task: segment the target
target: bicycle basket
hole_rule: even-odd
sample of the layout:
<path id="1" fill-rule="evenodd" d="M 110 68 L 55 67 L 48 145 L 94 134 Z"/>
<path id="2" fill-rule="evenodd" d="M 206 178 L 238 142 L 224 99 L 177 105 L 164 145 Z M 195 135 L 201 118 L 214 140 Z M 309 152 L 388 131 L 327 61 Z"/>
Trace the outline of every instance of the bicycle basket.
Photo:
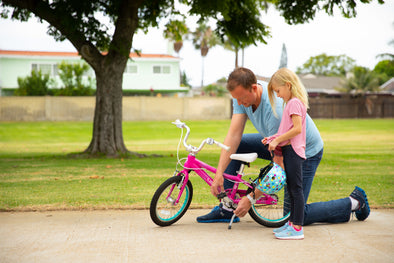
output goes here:
<path id="1" fill-rule="evenodd" d="M 282 167 L 277 164 L 273 162 L 270 163 L 270 164 L 265 167 L 260 169 L 260 173 L 258 178 L 255 181 L 257 189 L 267 194 L 272 194 L 276 193 L 282 189 L 286 182 L 286 174 Z"/>

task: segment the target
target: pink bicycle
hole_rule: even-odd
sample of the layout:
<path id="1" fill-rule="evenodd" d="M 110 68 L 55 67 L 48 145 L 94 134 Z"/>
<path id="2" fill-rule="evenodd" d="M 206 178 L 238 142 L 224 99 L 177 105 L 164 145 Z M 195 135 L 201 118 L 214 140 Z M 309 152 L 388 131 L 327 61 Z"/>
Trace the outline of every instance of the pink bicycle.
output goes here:
<path id="1" fill-rule="evenodd" d="M 214 174 L 217 169 L 201 161 L 196 158 L 197 153 L 201 151 L 205 144 L 211 145 L 215 144 L 224 149 L 229 151 L 229 147 L 211 138 L 204 139 L 198 148 L 186 143 L 190 133 L 190 128 L 183 122 L 177 120 L 172 123 L 182 130 L 180 141 L 182 141 L 183 129 L 186 129 L 186 134 L 183 140 L 183 145 L 189 153 L 181 171 L 176 170 L 173 177 L 169 178 L 161 184 L 153 195 L 150 206 L 150 216 L 154 223 L 160 226 L 168 226 L 178 221 L 185 213 L 189 207 L 193 196 L 193 187 L 188 175 L 193 171 L 198 175 L 210 186 L 213 180 L 207 172 Z M 259 224 L 269 227 L 278 227 L 287 222 L 290 214 L 285 203 L 285 186 L 280 191 L 274 194 L 263 194 L 250 209 L 248 213 Z M 240 169 L 235 176 L 227 174 L 222 175 L 227 179 L 233 181 L 234 185 L 232 189 L 227 189 L 217 197 L 222 199 L 222 204 L 229 208 L 235 209 L 241 198 L 252 191 L 256 185 L 252 179 L 246 181 L 243 179 L 245 166 L 247 166 L 257 158 L 257 153 L 249 153 L 245 154 L 232 154 L 230 158 L 241 161 Z M 179 144 L 177 157 L 179 153 Z M 180 164 L 179 157 L 178 164 Z"/>

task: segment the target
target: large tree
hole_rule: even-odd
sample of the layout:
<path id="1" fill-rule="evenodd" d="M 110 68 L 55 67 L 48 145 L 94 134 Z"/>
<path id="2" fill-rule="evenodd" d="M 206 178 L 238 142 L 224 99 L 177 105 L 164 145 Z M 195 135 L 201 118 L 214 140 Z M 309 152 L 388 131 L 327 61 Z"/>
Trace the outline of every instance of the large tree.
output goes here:
<path id="1" fill-rule="evenodd" d="M 128 152 L 124 144 L 122 129 L 122 77 L 132 46 L 133 36 L 137 30 L 147 31 L 149 27 L 157 27 L 160 20 L 169 17 L 173 14 L 179 14 L 175 0 L 100 0 L 94 1 L 72 0 L 2 0 L 0 10 L 2 17 L 27 21 L 32 15 L 49 23 L 48 34 L 60 41 L 68 39 L 87 63 L 92 67 L 96 75 L 97 87 L 92 140 L 85 152 L 93 154 L 101 153 L 108 155 L 115 155 Z M 234 44 L 240 47 L 251 43 L 264 42 L 266 27 L 260 20 L 261 10 L 265 9 L 268 2 L 272 2 L 278 8 L 289 23 L 301 23 L 313 19 L 317 10 L 322 9 L 331 14 L 334 7 L 338 6 L 346 16 L 355 16 L 356 1 L 350 0 L 319 0 L 309 1 L 299 0 L 295 1 L 283 0 L 178 0 L 179 3 L 189 7 L 188 14 L 198 16 L 202 19 L 212 18 L 216 23 L 216 31 L 220 37 L 228 36 Z M 100 20 L 104 16 L 113 26 L 113 30 Z M 366 4 L 372 0 L 360 0 Z"/>
<path id="2" fill-rule="evenodd" d="M 323 54 L 322 54 L 309 58 L 302 66 L 297 68 L 297 73 L 310 73 L 318 75 L 331 76 L 345 76 L 347 72 L 353 69 L 355 65 L 355 60 L 345 55 L 334 56 Z"/>

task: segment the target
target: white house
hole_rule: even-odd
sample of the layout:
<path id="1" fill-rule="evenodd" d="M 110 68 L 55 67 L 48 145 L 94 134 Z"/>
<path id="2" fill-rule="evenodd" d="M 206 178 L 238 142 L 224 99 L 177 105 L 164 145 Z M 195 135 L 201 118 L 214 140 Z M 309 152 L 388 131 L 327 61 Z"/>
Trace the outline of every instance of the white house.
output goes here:
<path id="1" fill-rule="evenodd" d="M 170 92 L 187 91 L 187 89 L 180 87 L 180 79 L 179 58 L 171 55 L 162 54 L 142 54 L 130 53 L 130 59 L 124 72 L 123 81 L 123 89 L 138 92 L 146 92 L 150 91 L 166 93 Z M 32 70 L 41 70 L 42 73 L 48 74 L 59 83 L 58 70 L 57 65 L 64 61 L 67 63 L 80 63 L 84 62 L 76 52 L 55 52 L 25 51 L 0 50 L 0 91 L 3 89 L 14 89 L 18 88 L 17 78 L 29 76 Z M 88 75 L 94 78 L 94 71 L 91 69 Z"/>

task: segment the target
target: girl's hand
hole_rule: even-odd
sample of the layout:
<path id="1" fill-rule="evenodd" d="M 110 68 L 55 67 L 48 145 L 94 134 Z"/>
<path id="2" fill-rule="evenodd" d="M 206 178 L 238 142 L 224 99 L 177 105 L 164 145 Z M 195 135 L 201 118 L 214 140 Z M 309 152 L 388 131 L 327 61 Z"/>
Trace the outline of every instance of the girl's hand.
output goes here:
<path id="1" fill-rule="evenodd" d="M 274 151 L 278 145 L 279 144 L 276 140 L 276 139 L 274 140 L 269 143 L 269 145 L 268 150 L 270 151 Z"/>
<path id="2" fill-rule="evenodd" d="M 267 144 L 267 137 L 264 138 L 264 140 L 263 138 L 261 142 L 265 145 Z"/>

